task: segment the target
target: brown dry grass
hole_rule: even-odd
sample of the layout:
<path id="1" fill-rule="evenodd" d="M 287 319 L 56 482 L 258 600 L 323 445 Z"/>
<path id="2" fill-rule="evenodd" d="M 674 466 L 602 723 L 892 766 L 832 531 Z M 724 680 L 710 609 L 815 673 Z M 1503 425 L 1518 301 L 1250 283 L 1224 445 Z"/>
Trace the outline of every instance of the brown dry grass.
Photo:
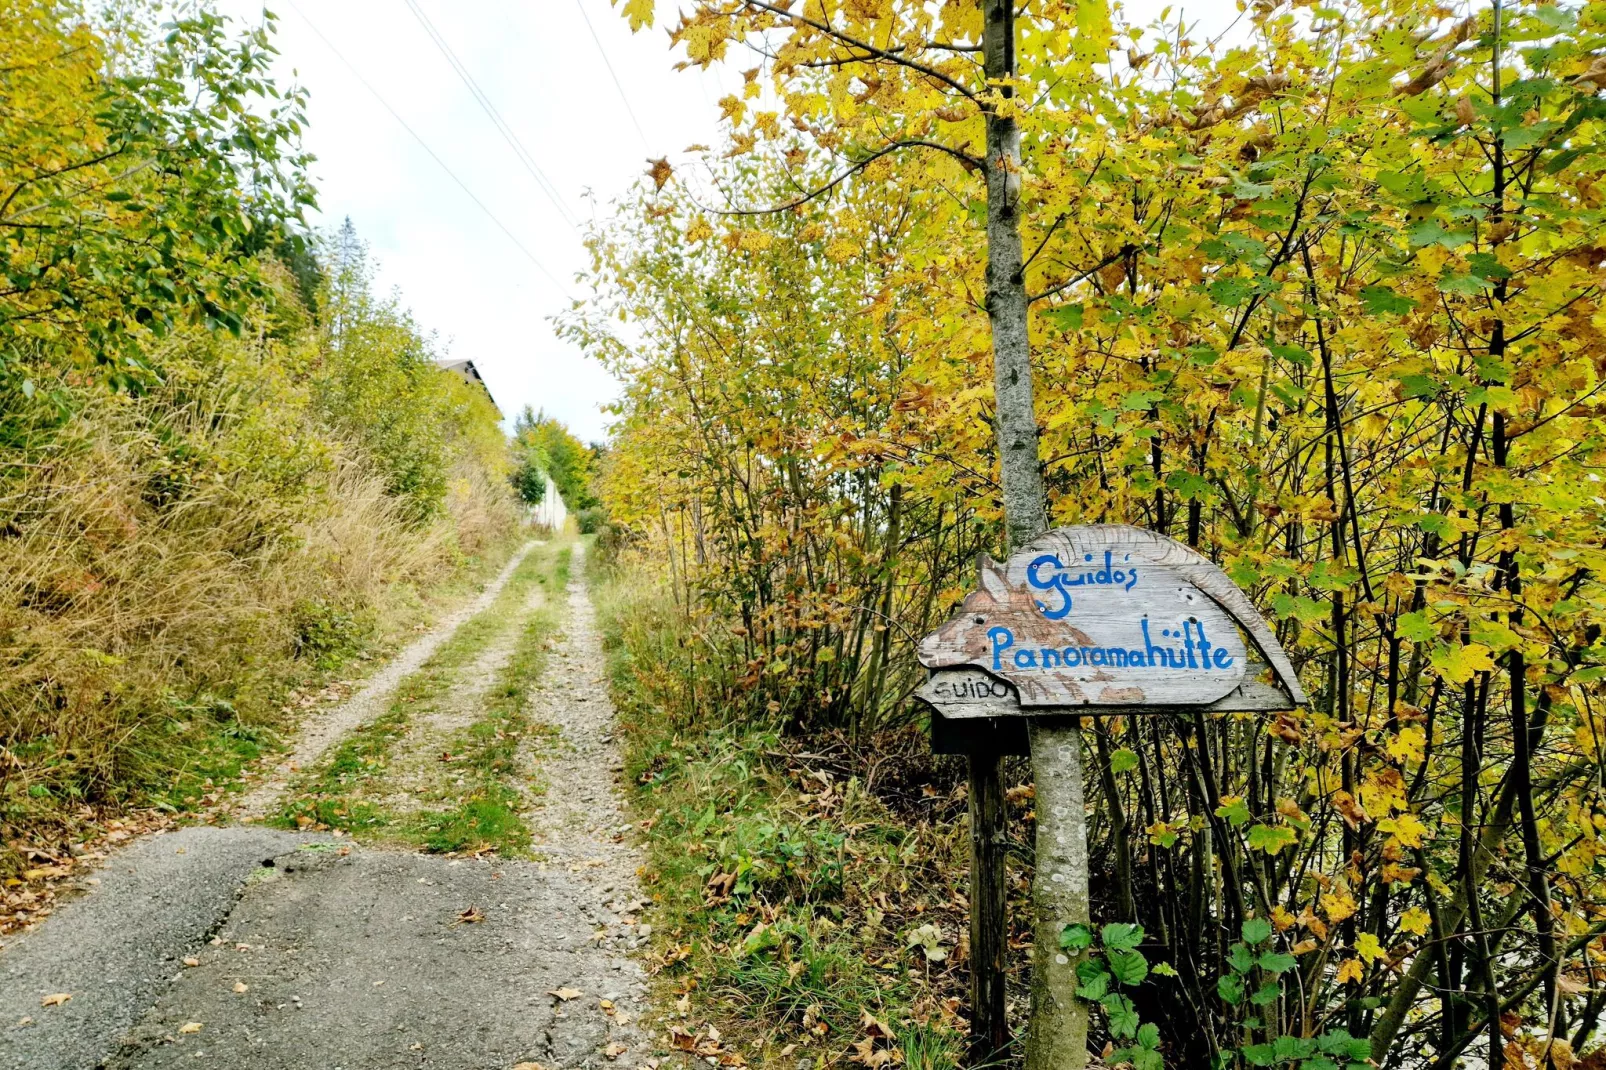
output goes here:
<path id="1" fill-rule="evenodd" d="M 283 725 L 284 694 L 370 645 L 421 612 L 416 592 L 503 550 L 518 522 L 508 492 L 468 457 L 457 461 L 443 512 L 425 526 L 414 524 L 375 470 L 349 448 L 309 425 L 309 414 L 279 396 L 244 394 L 214 379 L 213 385 L 176 383 L 143 398 L 89 393 L 76 410 L 0 457 L 0 840 L 0 878 L 22 867 L 25 847 L 57 838 L 90 813 L 138 802 L 184 808 L 231 774 Z"/>

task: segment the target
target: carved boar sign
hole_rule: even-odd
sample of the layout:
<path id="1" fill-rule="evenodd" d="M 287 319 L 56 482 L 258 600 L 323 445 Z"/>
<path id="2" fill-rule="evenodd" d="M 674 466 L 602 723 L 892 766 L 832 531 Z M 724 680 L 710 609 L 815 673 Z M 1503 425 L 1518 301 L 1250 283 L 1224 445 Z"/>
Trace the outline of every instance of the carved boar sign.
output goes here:
<path id="1" fill-rule="evenodd" d="M 1292 668 L 1274 636 L 1243 592 L 1215 565 L 1191 549 L 1169 538 L 1126 525 L 1064 527 L 1043 535 L 1001 563 L 982 557 L 978 588 L 967 597 L 954 617 L 919 644 L 919 659 L 934 675 L 917 694 L 951 718 L 1046 712 L 1056 707 L 1203 707 L 1217 709 L 1278 709 L 1306 702 Z M 1269 664 L 1275 683 L 1260 679 Z M 1245 637 L 1259 656 L 1253 662 Z"/>

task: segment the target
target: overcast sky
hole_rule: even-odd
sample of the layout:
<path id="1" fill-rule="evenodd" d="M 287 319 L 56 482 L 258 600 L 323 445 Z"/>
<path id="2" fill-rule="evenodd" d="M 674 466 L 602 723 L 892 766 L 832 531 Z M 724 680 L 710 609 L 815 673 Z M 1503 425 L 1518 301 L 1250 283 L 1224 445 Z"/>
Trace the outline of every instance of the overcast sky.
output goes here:
<path id="1" fill-rule="evenodd" d="M 550 318 L 583 292 L 572 279 L 587 263 L 575 222 L 602 215 L 645 170 L 648 157 L 680 158 L 681 149 L 716 138 L 717 99 L 741 78 L 729 72 L 676 71 L 664 29 L 634 34 L 607 0 L 414 0 L 528 153 L 540 178 L 533 176 L 403 0 L 275 0 L 267 5 L 279 16 L 280 82 L 296 79 L 311 92 L 306 148 L 319 158 L 312 168 L 320 191 L 321 225 L 335 225 L 348 215 L 376 258 L 381 289 L 396 288 L 422 328 L 434 331 L 451 357 L 472 359 L 509 418 L 526 404 L 558 416 L 586 441 L 603 438 L 606 419 L 601 407 L 618 389 L 601 367 L 553 335 Z M 218 0 L 219 10 L 246 23 L 260 20 L 263 0 Z M 429 154 L 431 149 L 472 196 Z"/>
<path id="2" fill-rule="evenodd" d="M 271 0 L 269 7 L 279 16 L 280 81 L 293 77 L 312 92 L 306 147 L 319 158 L 312 169 L 320 189 L 321 225 L 336 225 L 348 215 L 376 258 L 381 289 L 396 288 L 422 328 L 434 331 L 451 357 L 472 359 L 509 418 L 527 404 L 556 416 L 586 441 L 603 439 L 607 420 L 602 408 L 618 387 L 597 364 L 554 336 L 550 318 L 583 292 L 572 280 L 587 260 L 572 222 L 606 214 L 655 156 L 679 163 L 693 143 L 718 144 L 717 99 L 740 85 L 740 73 L 723 69 L 674 71 L 665 26 L 677 20 L 675 0 L 660 0 L 658 27 L 635 35 L 607 0 L 413 0 L 527 151 L 541 179 L 533 176 L 481 107 L 405 0 Z M 261 18 L 262 0 L 216 0 L 224 13 L 253 24 Z M 1230 21 L 1234 0 L 1208 0 L 1189 9 L 1213 9 Z M 1129 7 L 1158 11 L 1160 0 L 1141 0 Z M 451 169 L 469 193 L 430 156 L 431 149 Z"/>

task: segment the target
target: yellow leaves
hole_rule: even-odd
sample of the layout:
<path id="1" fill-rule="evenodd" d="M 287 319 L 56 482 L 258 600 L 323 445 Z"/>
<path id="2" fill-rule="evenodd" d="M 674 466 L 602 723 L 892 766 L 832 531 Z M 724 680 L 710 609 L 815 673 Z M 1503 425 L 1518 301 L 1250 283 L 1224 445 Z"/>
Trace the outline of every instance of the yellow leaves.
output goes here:
<path id="1" fill-rule="evenodd" d="M 1423 759 L 1427 733 L 1421 725 L 1407 725 L 1388 738 L 1385 743 L 1386 753 L 1398 761 L 1403 762 L 1420 763 Z"/>
<path id="2" fill-rule="evenodd" d="M 859 244 L 845 237 L 836 237 L 826 244 L 824 251 L 826 256 L 831 260 L 837 263 L 845 263 L 857 256 L 860 250 Z"/>
<path id="3" fill-rule="evenodd" d="M 1370 820 L 1369 816 L 1363 806 L 1348 792 L 1341 789 L 1334 792 L 1333 797 L 1333 804 L 1340 816 L 1351 829 L 1357 829 L 1363 824 Z"/>
<path id="4" fill-rule="evenodd" d="M 1359 907 L 1346 888 L 1339 887 L 1320 896 L 1320 905 L 1329 922 L 1337 924 L 1354 915 Z"/>
<path id="5" fill-rule="evenodd" d="M 64 1005 L 73 998 L 72 993 L 54 993 L 42 997 L 40 1003 L 40 1007 L 52 1007 Z"/>
<path id="6" fill-rule="evenodd" d="M 182 1034 L 193 1035 L 201 1032 L 203 1028 L 203 1023 L 195 1022 L 189 1022 L 179 1027 L 178 1033 Z"/>
<path id="7" fill-rule="evenodd" d="M 1495 667 L 1489 648 L 1479 643 L 1469 643 L 1462 645 L 1437 649 L 1432 653 L 1431 660 L 1435 671 L 1449 683 L 1466 684 L 1477 673 L 1494 671 Z"/>
<path id="8" fill-rule="evenodd" d="M 1107 0 L 1075 0 L 1075 25 L 1076 33 L 1074 48 L 1077 59 L 1084 63 L 1101 63 L 1108 57 L 1111 36 L 1113 32 Z"/>
<path id="9" fill-rule="evenodd" d="M 684 236 L 687 241 L 691 243 L 701 242 L 713 234 L 713 227 L 703 215 L 697 215 L 686 229 Z"/>
<path id="10" fill-rule="evenodd" d="M 1376 935 L 1367 931 L 1359 935 L 1356 941 L 1356 951 L 1361 959 L 1370 964 L 1387 957 L 1387 952 L 1381 945 Z"/>
<path id="11" fill-rule="evenodd" d="M 734 125 L 741 122 L 746 112 L 746 106 L 742 99 L 733 95 L 726 95 L 719 100 L 718 104 L 724 120 Z"/>
<path id="12" fill-rule="evenodd" d="M 704 19 L 690 24 L 684 24 L 673 33 L 673 40 L 685 48 L 689 62 L 704 67 L 723 58 L 728 44 L 727 25 L 724 19 Z M 637 0 L 643 4 L 650 0 Z"/>
<path id="13" fill-rule="evenodd" d="M 1419 936 L 1425 935 L 1431 929 L 1431 918 L 1428 912 L 1420 907 L 1411 907 L 1401 917 L 1399 923 L 1401 930 L 1412 935 Z"/>
<path id="14" fill-rule="evenodd" d="M 1408 809 L 1405 783 L 1398 769 L 1393 766 L 1369 770 L 1364 774 L 1360 792 L 1360 800 L 1366 812 L 1372 815 L 1386 815 L 1392 812 Z"/>
<path id="15" fill-rule="evenodd" d="M 654 17 L 654 0 L 623 0 L 622 13 L 627 20 L 633 32 L 652 26 Z"/>
<path id="16" fill-rule="evenodd" d="M 1364 976 L 1364 967 L 1358 959 L 1348 959 L 1341 963 L 1335 978 L 1337 984 L 1360 983 Z"/>
<path id="17" fill-rule="evenodd" d="M 649 166 L 646 173 L 654 182 L 655 190 L 662 190 L 673 174 L 673 169 L 666 158 L 648 159 Z"/>
<path id="18" fill-rule="evenodd" d="M 1414 815 L 1407 812 L 1394 817 L 1380 820 L 1377 826 L 1379 830 L 1390 834 L 1402 845 L 1413 848 L 1422 846 L 1427 833 L 1427 827 Z"/>

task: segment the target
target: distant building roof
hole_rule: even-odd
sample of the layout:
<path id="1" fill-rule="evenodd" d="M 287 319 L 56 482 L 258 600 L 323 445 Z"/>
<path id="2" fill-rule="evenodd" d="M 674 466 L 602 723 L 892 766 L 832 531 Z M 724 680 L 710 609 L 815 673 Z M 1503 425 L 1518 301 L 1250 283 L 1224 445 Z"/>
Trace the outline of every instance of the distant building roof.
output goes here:
<path id="1" fill-rule="evenodd" d="M 439 367 L 446 371 L 457 374 L 463 381 L 471 385 L 477 385 L 484 391 L 495 407 L 496 403 L 487 385 L 479 373 L 472 360 L 444 360 L 437 362 Z"/>

